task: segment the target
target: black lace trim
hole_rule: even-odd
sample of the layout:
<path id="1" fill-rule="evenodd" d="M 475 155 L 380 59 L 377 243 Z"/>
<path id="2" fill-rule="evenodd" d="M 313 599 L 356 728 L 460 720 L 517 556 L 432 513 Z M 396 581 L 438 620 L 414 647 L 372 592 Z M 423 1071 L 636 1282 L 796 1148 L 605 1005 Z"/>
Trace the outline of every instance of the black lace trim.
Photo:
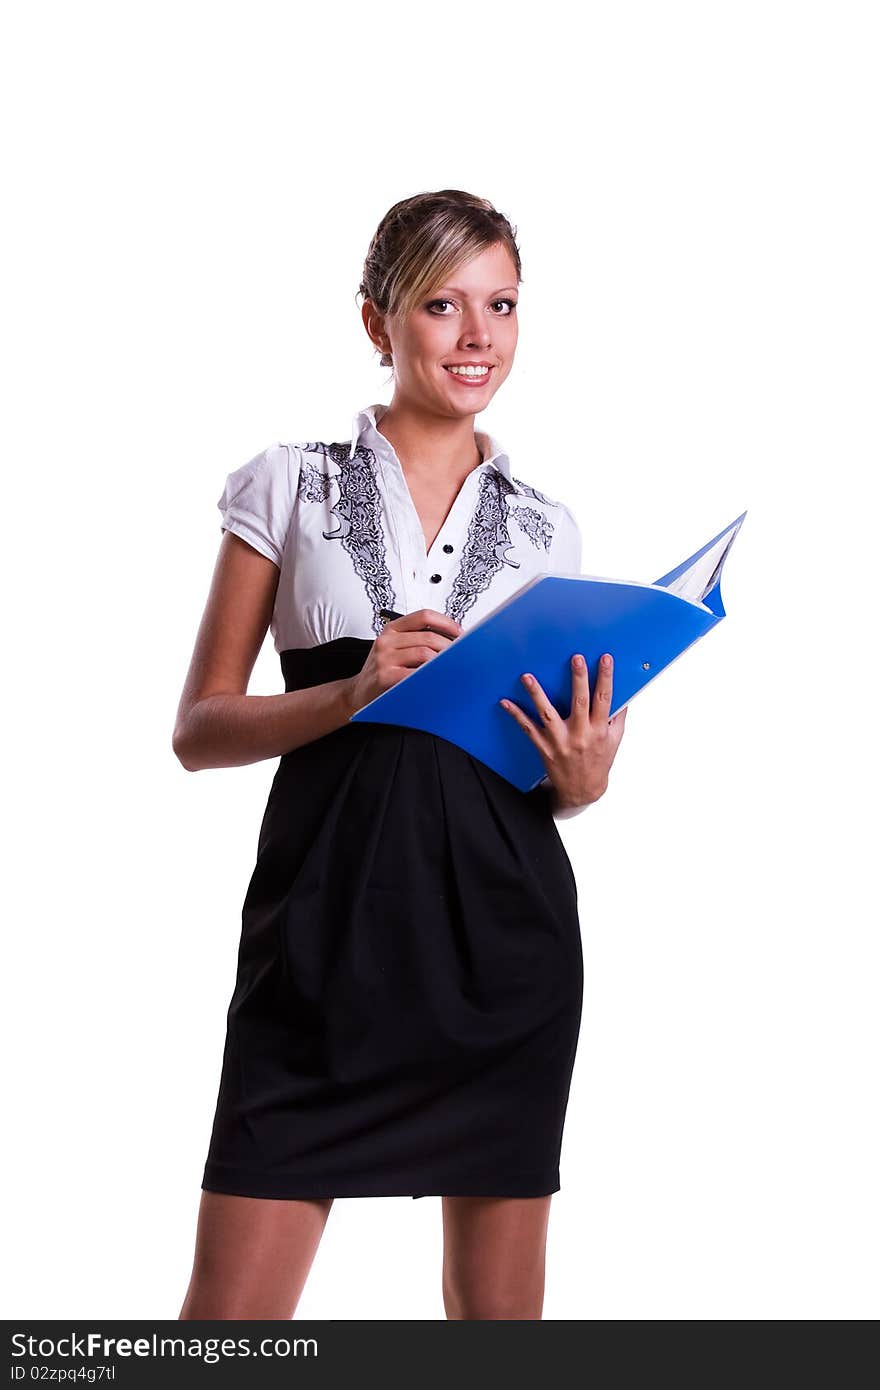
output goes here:
<path id="1" fill-rule="evenodd" d="M 541 512 L 534 508 L 525 506 L 511 507 L 511 513 L 519 527 L 537 549 L 543 549 L 549 552 L 550 546 L 554 532 L 554 527 Z"/>
<path id="2" fill-rule="evenodd" d="M 384 625 L 379 610 L 396 607 L 396 595 L 388 562 L 375 455 L 369 447 L 359 444 L 351 455 L 350 443 L 325 443 L 317 440 L 296 446 L 305 454 L 323 454 L 335 471 L 324 471 L 304 457 L 297 486 L 299 500 L 308 503 L 326 503 L 334 486 L 339 494 L 330 509 L 339 522 L 335 529 L 321 532 L 325 540 L 341 542 L 373 606 L 373 630 L 378 636 Z M 510 505 L 509 496 L 519 491 L 553 508 L 560 505 L 516 478 L 511 482 L 498 470 L 481 473 L 478 496 L 459 563 L 446 604 L 445 613 L 459 623 L 503 567 L 520 568 L 519 564 L 505 553 L 514 547 L 507 524 L 511 516 L 533 545 L 549 551 L 555 525 L 533 507 Z"/>
<path id="3" fill-rule="evenodd" d="M 324 473 L 304 460 L 298 484 L 298 495 L 305 502 L 326 502 L 333 483 L 338 489 L 338 497 L 329 510 L 338 518 L 338 525 L 334 530 L 322 532 L 324 539 L 341 543 L 366 591 L 373 608 L 372 628 L 378 637 L 385 625 L 379 611 L 383 608 L 395 608 L 396 596 L 391 573 L 387 562 L 380 493 L 376 481 L 375 457 L 372 450 L 360 444 L 350 458 L 350 444 L 311 442 L 300 446 L 304 452 L 321 453 L 330 459 L 337 471 Z"/>

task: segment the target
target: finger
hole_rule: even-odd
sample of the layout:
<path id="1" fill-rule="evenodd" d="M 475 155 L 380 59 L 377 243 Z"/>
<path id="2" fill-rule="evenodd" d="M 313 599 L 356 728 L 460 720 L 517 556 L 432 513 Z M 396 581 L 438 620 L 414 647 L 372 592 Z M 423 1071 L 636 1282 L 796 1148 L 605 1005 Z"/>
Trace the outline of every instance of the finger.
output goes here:
<path id="1" fill-rule="evenodd" d="M 462 631 L 461 624 L 447 615 L 428 608 L 424 608 L 408 614 L 403 618 L 395 621 L 397 628 L 404 631 L 429 629 L 447 636 L 452 639 L 460 635 Z"/>
<path id="2" fill-rule="evenodd" d="M 552 753 L 552 747 L 538 728 L 522 709 L 512 701 L 503 698 L 499 703 L 511 716 L 520 727 L 530 738 L 545 759 Z"/>
<path id="3" fill-rule="evenodd" d="M 591 722 L 607 728 L 613 688 L 613 661 L 609 653 L 605 653 L 600 658 L 596 683 L 592 699 L 590 714 Z"/>
<path id="4" fill-rule="evenodd" d="M 618 743 L 622 740 L 626 725 L 626 719 L 627 707 L 625 706 L 615 714 L 609 722 L 609 728 Z"/>
<path id="5" fill-rule="evenodd" d="M 435 657 L 450 646 L 450 640 L 429 632 L 421 632 L 412 635 L 414 639 L 394 645 L 391 658 L 396 664 L 419 665 Z"/>
<path id="6" fill-rule="evenodd" d="M 571 708 L 569 723 L 574 732 L 583 732 L 589 723 L 590 705 L 590 689 L 589 672 L 586 660 L 583 654 L 576 654 L 571 658 L 572 685 Z"/>
<path id="7" fill-rule="evenodd" d="M 545 727 L 550 728 L 562 722 L 558 711 L 549 699 L 539 682 L 531 673 L 524 673 L 521 677 L 521 681 L 531 697 L 537 711 Z"/>
<path id="8" fill-rule="evenodd" d="M 443 634 L 424 629 L 392 629 L 385 634 L 385 646 L 392 646 L 395 652 L 416 648 L 429 647 L 438 652 L 449 647 L 452 639 Z"/>

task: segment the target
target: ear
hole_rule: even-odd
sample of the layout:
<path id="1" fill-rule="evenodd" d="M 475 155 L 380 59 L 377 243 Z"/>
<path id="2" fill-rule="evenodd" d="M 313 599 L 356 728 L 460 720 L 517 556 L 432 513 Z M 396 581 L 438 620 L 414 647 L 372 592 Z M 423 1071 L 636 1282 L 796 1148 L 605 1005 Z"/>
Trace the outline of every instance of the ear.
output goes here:
<path id="1" fill-rule="evenodd" d="M 376 307 L 372 300 L 366 297 L 361 308 L 362 319 L 367 333 L 374 346 L 382 353 L 390 352 L 390 341 L 385 330 L 385 316 Z"/>

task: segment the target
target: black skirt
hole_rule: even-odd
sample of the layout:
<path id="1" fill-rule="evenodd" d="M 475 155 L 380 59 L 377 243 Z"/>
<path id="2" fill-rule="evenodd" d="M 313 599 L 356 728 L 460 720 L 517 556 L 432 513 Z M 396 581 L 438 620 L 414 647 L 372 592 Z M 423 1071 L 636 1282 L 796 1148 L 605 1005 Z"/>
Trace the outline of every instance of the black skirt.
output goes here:
<path id="1" fill-rule="evenodd" d="M 538 1196 L 558 1191 L 561 1142 L 582 1011 L 583 965 L 576 882 L 544 787 L 525 794 L 457 746 L 434 735 L 392 726 L 352 722 L 281 757 L 262 820 L 256 863 L 244 901 L 236 983 L 229 1010 L 218 1098 L 202 1186 L 210 1191 L 269 1198 L 423 1195 Z M 372 642 L 343 637 L 311 648 L 280 653 L 287 691 L 351 676 L 361 669 Z"/>

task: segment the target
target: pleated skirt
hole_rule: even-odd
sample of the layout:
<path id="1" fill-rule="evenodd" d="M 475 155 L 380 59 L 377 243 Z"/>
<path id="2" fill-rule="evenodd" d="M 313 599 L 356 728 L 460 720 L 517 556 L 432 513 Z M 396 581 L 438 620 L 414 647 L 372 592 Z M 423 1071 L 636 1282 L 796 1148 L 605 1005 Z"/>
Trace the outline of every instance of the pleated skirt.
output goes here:
<path id="1" fill-rule="evenodd" d="M 456 745 L 433 735 L 398 727 L 353 722 L 280 757 L 260 827 L 256 863 L 245 895 L 235 983 L 229 1008 L 216 1107 L 202 1184 L 203 1190 L 280 1199 L 410 1195 L 537 1196 L 559 1191 L 561 1143 L 582 1011 L 583 960 L 575 878 L 543 787 L 524 794 Z M 348 677 L 361 669 L 372 642 L 345 638 L 280 654 L 287 691 Z"/>

